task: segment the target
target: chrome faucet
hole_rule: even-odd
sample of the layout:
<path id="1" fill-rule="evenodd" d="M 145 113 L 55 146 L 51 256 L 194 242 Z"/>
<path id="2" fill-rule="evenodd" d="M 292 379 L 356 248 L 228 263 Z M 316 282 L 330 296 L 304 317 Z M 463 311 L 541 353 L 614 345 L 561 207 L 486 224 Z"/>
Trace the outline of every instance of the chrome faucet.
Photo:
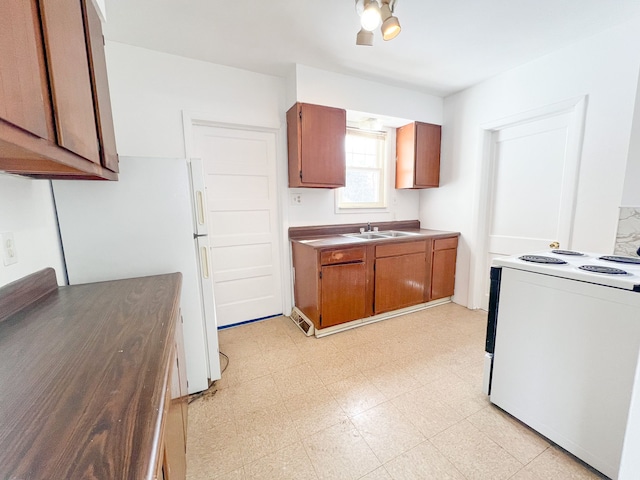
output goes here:
<path id="1" fill-rule="evenodd" d="M 370 222 L 367 223 L 367 227 L 366 231 L 368 232 L 371 232 L 372 230 Z"/>

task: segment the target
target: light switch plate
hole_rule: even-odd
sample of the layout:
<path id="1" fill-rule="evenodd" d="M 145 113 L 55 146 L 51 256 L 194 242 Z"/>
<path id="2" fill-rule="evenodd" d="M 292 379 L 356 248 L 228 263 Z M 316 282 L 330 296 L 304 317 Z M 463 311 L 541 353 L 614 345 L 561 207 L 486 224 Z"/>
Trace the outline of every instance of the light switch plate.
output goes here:
<path id="1" fill-rule="evenodd" d="M 1 233 L 0 237 L 2 248 L 3 262 L 5 266 L 11 265 L 17 263 L 18 259 L 17 254 L 13 233 L 9 232 Z"/>

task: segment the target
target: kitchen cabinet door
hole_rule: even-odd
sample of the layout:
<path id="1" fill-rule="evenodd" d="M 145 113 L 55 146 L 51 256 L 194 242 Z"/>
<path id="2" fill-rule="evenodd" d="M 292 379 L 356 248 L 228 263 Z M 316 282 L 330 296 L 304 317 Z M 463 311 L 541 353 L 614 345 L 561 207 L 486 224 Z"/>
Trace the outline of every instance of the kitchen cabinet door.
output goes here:
<path id="1" fill-rule="evenodd" d="M 55 2 L 41 1 L 45 49 L 48 60 L 52 94 L 59 145 L 94 163 L 100 163 L 98 140 L 85 35 L 82 8 L 80 0 L 56 0 Z"/>
<path id="2" fill-rule="evenodd" d="M 345 186 L 346 170 L 345 144 L 346 130 L 346 111 L 342 109 L 302 103 L 296 103 L 287 113 L 288 156 L 289 166 L 289 187 L 337 188 Z"/>
<path id="3" fill-rule="evenodd" d="M 396 189 L 430 188 L 439 186 L 441 135 L 441 126 L 419 122 L 415 122 L 396 129 Z"/>
<path id="4" fill-rule="evenodd" d="M 44 139 L 52 139 L 54 135 L 45 57 L 39 19 L 38 0 L 3 0 L 0 4 L 0 123 L 3 121 L 27 131 Z M 0 138 L 0 149 L 4 145 Z"/>
<path id="5" fill-rule="evenodd" d="M 431 296 L 431 300 L 452 296 L 454 292 L 455 280 L 455 273 L 457 253 L 457 246 L 458 240 L 456 236 L 450 238 L 438 239 L 434 241 L 434 245 L 432 261 Z"/>
<path id="6" fill-rule="evenodd" d="M 359 263 L 343 264 L 323 266 L 321 272 L 321 296 L 322 300 L 320 326 L 324 328 L 354 320 L 363 319 L 366 315 L 365 311 L 366 285 L 366 269 L 364 261 Z"/>
<path id="7" fill-rule="evenodd" d="M 106 81 L 106 68 L 103 64 L 104 47 L 98 17 L 91 0 L 7 0 L 0 3 L 0 170 L 10 173 L 42 178 L 117 179 L 117 158 Z"/>
<path id="8" fill-rule="evenodd" d="M 376 259 L 375 274 L 375 313 L 377 314 L 419 304 L 425 302 L 425 287 L 427 279 L 427 271 L 426 252 L 422 252 Z"/>

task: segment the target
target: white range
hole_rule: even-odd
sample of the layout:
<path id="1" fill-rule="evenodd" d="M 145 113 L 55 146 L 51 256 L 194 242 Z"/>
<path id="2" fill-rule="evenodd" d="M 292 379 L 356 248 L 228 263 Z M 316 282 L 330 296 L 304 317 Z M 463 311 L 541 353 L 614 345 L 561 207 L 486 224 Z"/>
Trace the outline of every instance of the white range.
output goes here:
<path id="1" fill-rule="evenodd" d="M 638 369 L 640 346 L 640 257 L 626 257 L 560 250 L 552 250 L 495 259 L 492 267 L 485 372 L 485 388 L 492 402 L 610 478 L 640 479 L 640 376 Z"/>

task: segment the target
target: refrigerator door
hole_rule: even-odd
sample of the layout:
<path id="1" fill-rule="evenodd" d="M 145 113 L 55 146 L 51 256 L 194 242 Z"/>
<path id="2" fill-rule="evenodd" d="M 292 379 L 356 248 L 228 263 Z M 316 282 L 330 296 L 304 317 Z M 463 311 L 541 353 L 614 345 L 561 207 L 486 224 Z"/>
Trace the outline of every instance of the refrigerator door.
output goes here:
<path id="1" fill-rule="evenodd" d="M 205 322 L 205 327 L 207 343 L 207 354 L 209 370 L 209 377 L 212 382 L 221 378 L 217 324 L 214 295 L 209 243 L 207 236 L 200 236 L 196 238 L 196 245 L 199 262 L 199 268 L 201 289 L 203 293 L 202 297 Z"/>
<path id="2" fill-rule="evenodd" d="M 199 268 L 193 236 L 193 219 L 189 170 L 187 159 L 120 157 L 120 180 L 116 182 L 74 181 L 52 181 L 69 283 L 76 284 L 182 271 L 181 311 L 184 319 L 184 332 L 189 394 L 208 389 L 207 344 Z"/>
<path id="3" fill-rule="evenodd" d="M 198 158 L 192 158 L 189 165 L 190 169 L 192 198 L 194 218 L 194 233 L 197 235 L 208 235 L 206 208 L 206 189 L 204 173 L 204 168 L 202 160 Z"/>

